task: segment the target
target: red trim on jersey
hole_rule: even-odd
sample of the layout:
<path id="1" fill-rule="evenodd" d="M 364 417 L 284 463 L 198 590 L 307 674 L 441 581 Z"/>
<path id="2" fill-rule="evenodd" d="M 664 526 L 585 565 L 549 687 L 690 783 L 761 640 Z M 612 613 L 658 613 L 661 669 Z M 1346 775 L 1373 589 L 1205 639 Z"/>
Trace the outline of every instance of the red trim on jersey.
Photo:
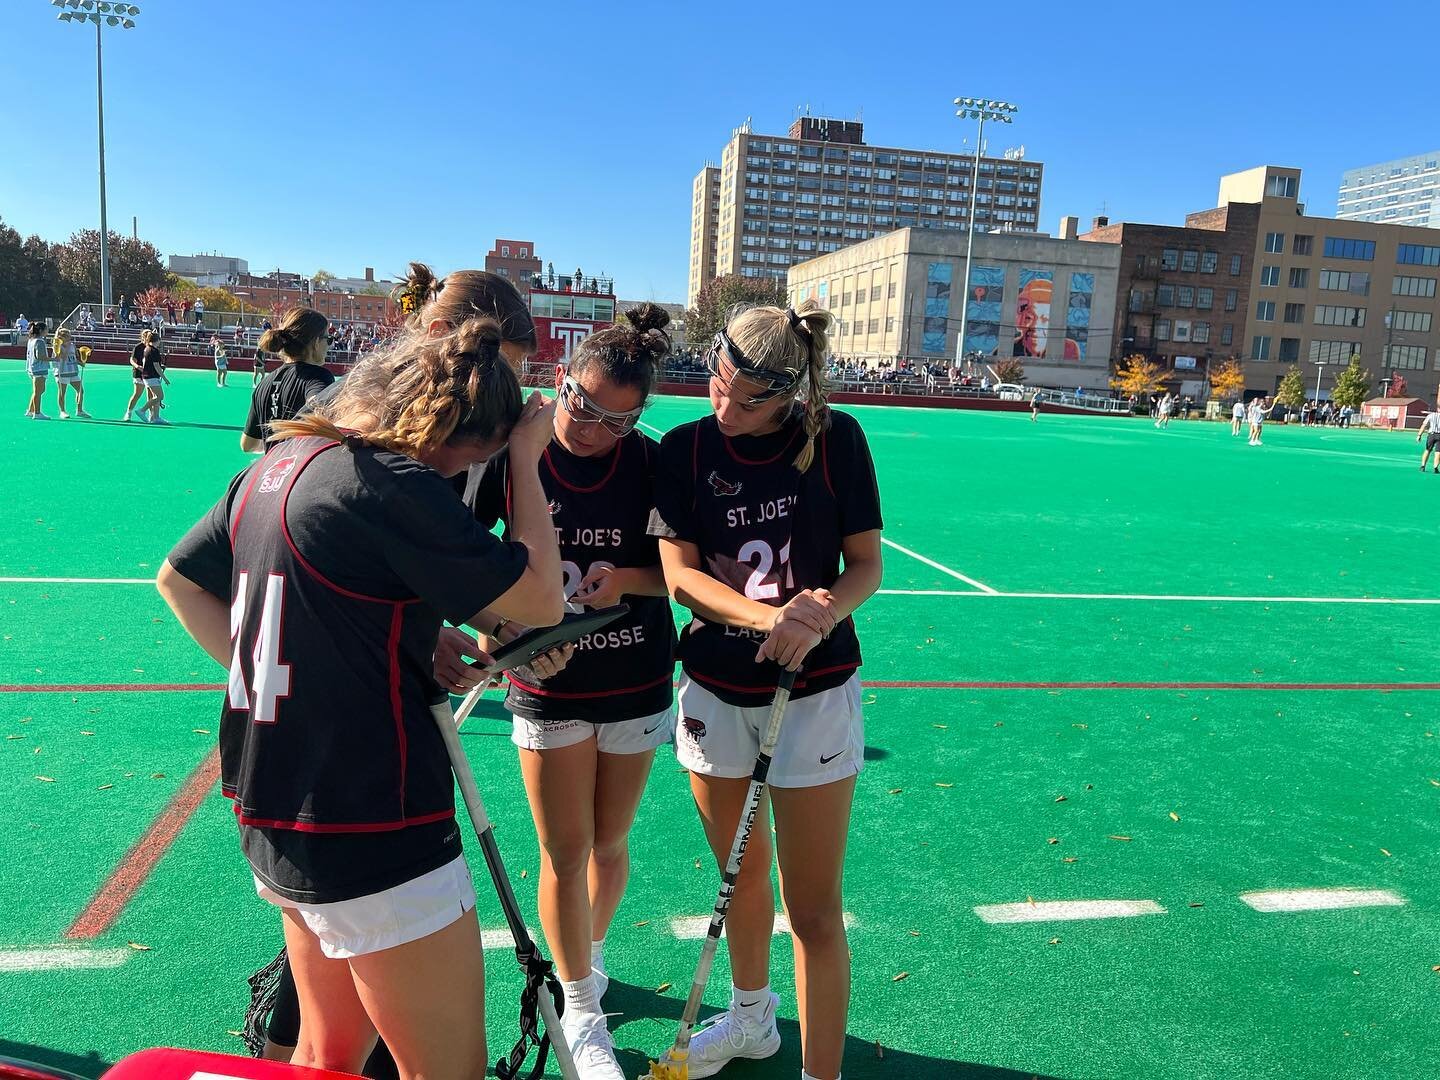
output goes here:
<path id="1" fill-rule="evenodd" d="M 316 450 L 298 464 L 286 485 L 280 508 L 279 517 L 283 537 L 292 554 L 303 569 L 319 583 L 340 594 L 358 600 L 393 605 L 405 605 L 419 602 L 419 598 L 399 600 L 393 598 L 377 597 L 347 589 L 332 582 L 317 570 L 298 550 L 289 531 L 287 519 L 288 497 L 300 475 L 319 454 L 343 444 L 336 442 L 329 442 Z"/>
<path id="2" fill-rule="evenodd" d="M 234 536 L 239 526 L 250 495 L 255 485 L 264 474 L 264 470 L 255 469 L 255 474 L 246 487 L 236 512 L 234 521 L 226 533 L 233 554 L 235 541 Z"/>
<path id="3" fill-rule="evenodd" d="M 418 826 L 453 817 L 454 809 L 389 822 L 329 824 L 256 818 L 244 814 L 238 803 L 232 803 L 239 824 L 251 827 L 275 829 L 305 833 L 334 834 L 391 832 L 410 827 Z"/>
<path id="4" fill-rule="evenodd" d="M 726 448 L 730 455 L 736 462 L 747 465 L 767 465 L 775 463 L 789 451 L 795 442 L 797 435 L 803 434 L 803 428 L 798 427 L 778 453 L 768 459 L 758 460 L 748 459 L 739 454 L 734 447 L 730 438 L 721 433 L 722 439 Z"/>
<path id="5" fill-rule="evenodd" d="M 586 487 L 577 486 L 570 483 L 562 477 L 551 459 L 549 445 L 545 449 L 543 456 L 547 466 L 552 475 L 561 486 L 573 492 L 585 494 L 595 492 L 605 487 L 614 476 L 617 471 L 625 438 L 620 438 L 616 443 L 613 453 L 613 458 L 609 470 L 601 480 L 592 486 Z"/>
<path id="6" fill-rule="evenodd" d="M 752 686 L 743 686 L 730 683 L 686 669 L 686 674 L 697 681 L 735 692 L 755 694 L 773 694 L 776 689 L 774 685 Z M 853 671 L 859 667 L 859 663 L 849 663 L 808 672 L 806 678 L 797 678 L 795 685 L 796 689 L 805 689 L 811 680 L 827 675 L 849 670 Z"/>
<path id="7" fill-rule="evenodd" d="M 408 745 L 407 736 L 404 724 L 399 648 L 403 623 L 404 605 L 396 603 L 393 608 L 387 649 L 389 661 L 389 686 L 392 715 L 395 726 L 399 758 L 399 804 L 403 815 L 405 811 Z"/>
<path id="8" fill-rule="evenodd" d="M 582 700 L 604 698 L 648 690 L 670 681 L 673 676 L 670 672 L 653 681 L 635 686 L 595 692 L 559 692 L 530 686 L 515 678 L 513 672 L 505 672 L 506 679 L 519 689 L 534 696 L 564 700 Z"/>

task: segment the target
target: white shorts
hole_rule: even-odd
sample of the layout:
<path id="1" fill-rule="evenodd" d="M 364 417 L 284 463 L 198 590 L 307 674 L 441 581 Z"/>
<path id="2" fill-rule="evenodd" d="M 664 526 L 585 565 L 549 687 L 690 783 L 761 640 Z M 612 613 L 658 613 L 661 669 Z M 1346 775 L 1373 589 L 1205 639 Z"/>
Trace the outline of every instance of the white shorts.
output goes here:
<path id="1" fill-rule="evenodd" d="M 66 385 L 76 385 L 80 384 L 82 380 L 80 374 L 72 374 L 70 375 L 59 375 L 55 376 L 57 382 Z"/>
<path id="2" fill-rule="evenodd" d="M 47 361 L 43 366 L 27 365 L 27 374 L 32 378 L 46 378 L 50 372 L 50 367 Z"/>
<path id="3" fill-rule="evenodd" d="M 159 378 L 144 378 L 146 379 L 135 380 L 148 388 L 159 389 L 163 384 L 163 380 Z"/>
<path id="4" fill-rule="evenodd" d="M 859 676 L 853 676 L 843 685 L 789 703 L 768 776 L 769 785 L 781 788 L 819 787 L 861 772 L 864 766 L 864 730 Z M 750 777 L 759 752 L 762 730 L 768 723 L 771 706 L 743 707 L 729 705 L 682 673 L 678 695 L 681 720 L 676 730 L 676 757 L 687 770 L 703 775 L 736 778 Z"/>
<path id="5" fill-rule="evenodd" d="M 276 906 L 296 910 L 312 933 L 319 938 L 323 954 L 332 959 L 345 959 L 377 952 L 424 938 L 447 927 L 476 906 L 476 895 L 467 865 L 461 855 L 443 866 L 385 891 L 334 903 L 314 904 L 300 903 L 278 895 L 255 876 L 257 894 Z"/>
<path id="6" fill-rule="evenodd" d="M 673 707 L 655 715 L 610 723 L 596 724 L 581 720 L 536 721 L 513 714 L 512 742 L 523 749 L 538 751 L 562 748 L 578 744 L 595 737 L 598 752 L 620 755 L 638 754 L 650 751 L 670 741 L 675 728 L 675 711 Z"/>

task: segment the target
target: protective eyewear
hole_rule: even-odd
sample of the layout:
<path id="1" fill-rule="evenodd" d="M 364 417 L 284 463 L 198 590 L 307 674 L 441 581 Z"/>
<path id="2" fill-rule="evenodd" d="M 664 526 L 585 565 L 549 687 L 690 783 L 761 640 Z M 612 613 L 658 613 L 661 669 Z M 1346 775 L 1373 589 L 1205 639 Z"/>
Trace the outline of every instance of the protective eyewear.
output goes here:
<path id="1" fill-rule="evenodd" d="M 800 380 L 800 373 L 790 369 L 773 369 L 756 365 L 747 359 L 725 332 L 721 331 L 717 334 L 705 360 L 707 370 L 725 395 L 751 407 L 793 392 Z M 734 393 L 732 389 L 736 378 L 742 378 L 759 388 L 758 392 L 743 395 Z M 733 371 L 728 377 L 723 373 L 722 357 Z"/>
<path id="2" fill-rule="evenodd" d="M 563 379 L 558 395 L 560 403 L 570 417 L 577 423 L 602 425 L 608 433 L 618 438 L 626 436 L 635 428 L 644 410 L 644 406 L 625 412 L 617 412 L 605 409 L 588 398 L 574 377 L 567 376 Z"/>

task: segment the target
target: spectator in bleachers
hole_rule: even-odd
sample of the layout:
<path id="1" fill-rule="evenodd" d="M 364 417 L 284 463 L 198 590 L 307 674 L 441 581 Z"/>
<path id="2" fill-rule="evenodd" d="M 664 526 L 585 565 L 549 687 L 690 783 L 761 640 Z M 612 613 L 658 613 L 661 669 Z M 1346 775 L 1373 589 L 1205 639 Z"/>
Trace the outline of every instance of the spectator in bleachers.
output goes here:
<path id="1" fill-rule="evenodd" d="M 90 306 L 88 304 L 83 306 L 77 321 L 77 329 L 82 332 L 93 332 L 95 328 L 94 319 Z"/>
<path id="2" fill-rule="evenodd" d="M 198 328 L 202 324 L 205 311 L 205 307 L 203 298 L 197 297 L 194 307 L 195 319 L 195 323 Z"/>
<path id="3" fill-rule="evenodd" d="M 190 314 L 192 307 L 192 302 L 188 297 L 181 302 L 182 322 L 188 323 L 190 319 Z"/>
<path id="4" fill-rule="evenodd" d="M 165 306 L 167 316 L 169 323 L 174 324 L 176 321 L 176 306 L 173 298 L 167 295 Z"/>
<path id="5" fill-rule="evenodd" d="M 44 337 L 43 325 L 38 321 L 34 323 L 27 323 L 28 333 L 26 358 L 28 374 L 31 380 L 32 389 L 25 417 L 33 419 L 46 420 L 50 419 L 42 410 L 42 399 L 50 363 L 49 350 Z"/>
<path id="6" fill-rule="evenodd" d="M 53 371 L 58 387 L 58 416 L 62 419 L 70 418 L 66 410 L 67 387 L 73 386 L 75 390 L 77 417 L 87 419 L 91 418 L 84 408 L 84 393 L 81 367 L 76 347 L 67 328 L 61 327 L 55 333 L 52 352 Z"/>
<path id="7" fill-rule="evenodd" d="M 17 336 L 23 338 L 28 335 L 30 328 L 30 323 L 22 311 L 15 321 L 15 328 L 17 332 Z"/>
<path id="8" fill-rule="evenodd" d="M 216 387 L 225 387 L 228 375 L 228 352 L 222 339 L 218 335 L 214 341 L 214 360 L 217 380 Z"/>
<path id="9" fill-rule="evenodd" d="M 131 310 L 126 297 L 122 294 L 119 300 L 118 305 L 119 313 L 118 317 L 120 323 L 127 323 L 131 314 Z"/>

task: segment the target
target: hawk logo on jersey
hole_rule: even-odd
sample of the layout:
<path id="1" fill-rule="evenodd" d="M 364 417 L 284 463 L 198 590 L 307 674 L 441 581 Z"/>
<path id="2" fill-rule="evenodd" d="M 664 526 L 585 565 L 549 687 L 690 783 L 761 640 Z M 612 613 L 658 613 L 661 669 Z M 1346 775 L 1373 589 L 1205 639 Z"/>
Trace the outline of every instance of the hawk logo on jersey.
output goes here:
<path id="1" fill-rule="evenodd" d="M 561 504 L 556 500 L 551 500 L 547 505 L 547 510 L 552 517 L 560 512 Z"/>
<path id="2" fill-rule="evenodd" d="M 697 743 L 705 737 L 707 729 L 703 721 L 693 718 L 687 717 L 682 720 L 682 725 L 687 736 L 691 741 Z"/>
<path id="3" fill-rule="evenodd" d="M 732 483 L 721 478 L 716 471 L 712 471 L 707 479 L 717 495 L 722 496 L 734 497 L 740 495 L 743 483 Z"/>
<path id="4" fill-rule="evenodd" d="M 259 490 L 261 494 L 271 493 L 280 489 L 289 475 L 293 470 L 297 460 L 293 455 L 279 460 L 270 466 L 263 475 Z"/>

